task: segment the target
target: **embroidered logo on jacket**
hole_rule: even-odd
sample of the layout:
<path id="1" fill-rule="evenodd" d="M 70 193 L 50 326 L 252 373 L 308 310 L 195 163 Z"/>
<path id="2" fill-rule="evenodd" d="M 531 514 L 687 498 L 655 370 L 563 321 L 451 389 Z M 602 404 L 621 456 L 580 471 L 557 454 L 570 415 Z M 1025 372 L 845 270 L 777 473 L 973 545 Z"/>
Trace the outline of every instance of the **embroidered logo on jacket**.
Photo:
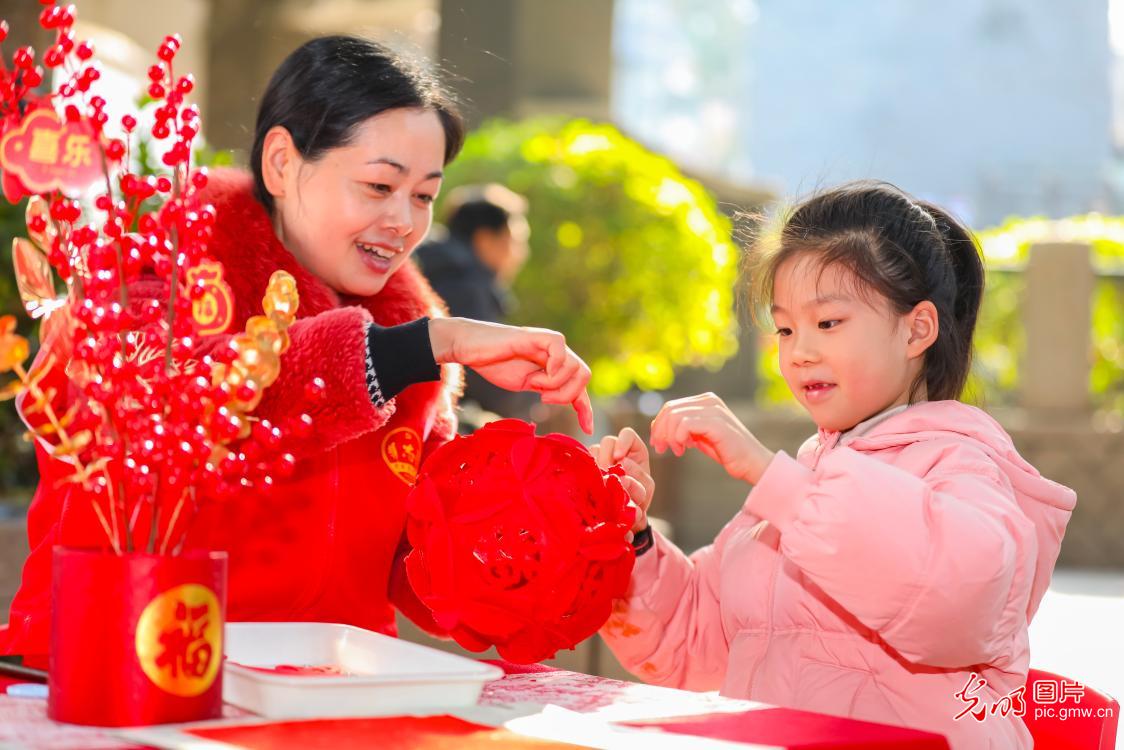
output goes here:
<path id="1" fill-rule="evenodd" d="M 416 431 L 408 427 L 399 427 L 388 432 L 382 441 L 382 456 L 392 473 L 408 485 L 412 485 L 416 480 L 421 459 L 422 449 L 422 443 L 420 437 Z"/>

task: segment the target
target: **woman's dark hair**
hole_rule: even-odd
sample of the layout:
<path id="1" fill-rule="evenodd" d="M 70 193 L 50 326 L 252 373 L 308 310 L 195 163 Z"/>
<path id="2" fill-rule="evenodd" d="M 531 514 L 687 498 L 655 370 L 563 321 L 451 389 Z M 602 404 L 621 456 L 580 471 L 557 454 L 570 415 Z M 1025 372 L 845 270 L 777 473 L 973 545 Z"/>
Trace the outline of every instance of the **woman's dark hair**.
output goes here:
<path id="1" fill-rule="evenodd" d="M 329 150 L 347 144 L 359 124 L 378 114 L 400 108 L 429 109 L 438 115 L 445 134 L 444 163 L 448 164 L 459 152 L 464 140 L 465 126 L 457 107 L 435 77 L 406 62 L 375 42 L 351 36 L 337 35 L 313 39 L 292 52 L 275 71 L 262 97 L 258 113 L 250 159 L 257 199 L 272 213 L 274 205 L 263 179 L 261 161 L 265 135 L 275 126 L 286 127 L 303 159 L 315 160 Z"/>
<path id="2" fill-rule="evenodd" d="M 885 297 L 893 311 L 902 315 L 924 300 L 930 300 L 938 311 L 938 336 L 925 354 L 922 372 L 911 388 L 910 401 L 914 401 L 923 383 L 928 400 L 957 399 L 963 390 L 971 365 L 971 345 L 984 285 L 984 271 L 978 246 L 971 232 L 941 208 L 913 198 L 891 184 L 859 180 L 816 194 L 795 206 L 783 220 L 776 236 L 762 238 L 750 259 L 751 296 L 755 309 L 770 308 L 777 269 L 788 259 L 808 253 L 822 272 L 829 267 L 844 267 L 853 274 L 861 291 Z"/>

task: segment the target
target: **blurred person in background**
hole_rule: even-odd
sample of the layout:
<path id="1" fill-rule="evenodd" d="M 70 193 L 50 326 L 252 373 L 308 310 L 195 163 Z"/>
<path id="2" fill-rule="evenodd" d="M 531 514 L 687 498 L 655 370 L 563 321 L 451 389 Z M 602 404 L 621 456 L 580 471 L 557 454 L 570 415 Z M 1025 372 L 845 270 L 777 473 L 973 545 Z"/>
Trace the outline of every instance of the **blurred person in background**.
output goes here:
<path id="1" fill-rule="evenodd" d="M 446 302 L 452 316 L 496 323 L 506 322 L 516 303 L 509 287 L 528 258 L 530 229 L 527 219 L 528 204 L 526 199 L 501 185 L 500 184 L 466 185 L 452 191 L 446 203 L 445 222 L 446 234 L 419 247 L 415 256 L 433 288 Z M 462 404 L 462 430 L 468 432 L 498 416 L 528 419 L 538 400 L 532 393 L 516 393 L 500 388 L 468 370 Z"/>

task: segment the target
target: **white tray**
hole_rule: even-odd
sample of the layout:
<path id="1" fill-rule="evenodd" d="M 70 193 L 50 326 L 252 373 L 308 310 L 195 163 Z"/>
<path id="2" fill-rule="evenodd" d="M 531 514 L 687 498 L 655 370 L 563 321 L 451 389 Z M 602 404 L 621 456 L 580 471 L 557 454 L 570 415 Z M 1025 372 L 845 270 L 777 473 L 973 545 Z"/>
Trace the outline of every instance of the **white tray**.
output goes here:
<path id="1" fill-rule="evenodd" d="M 316 623 L 247 623 L 227 623 L 223 695 L 226 702 L 269 718 L 292 718 L 394 715 L 424 708 L 474 706 L 485 683 L 501 678 L 504 672 L 498 667 L 348 625 Z M 280 665 L 309 666 L 335 666 L 348 675 L 298 675 L 264 672 L 246 667 L 274 667 Z"/>

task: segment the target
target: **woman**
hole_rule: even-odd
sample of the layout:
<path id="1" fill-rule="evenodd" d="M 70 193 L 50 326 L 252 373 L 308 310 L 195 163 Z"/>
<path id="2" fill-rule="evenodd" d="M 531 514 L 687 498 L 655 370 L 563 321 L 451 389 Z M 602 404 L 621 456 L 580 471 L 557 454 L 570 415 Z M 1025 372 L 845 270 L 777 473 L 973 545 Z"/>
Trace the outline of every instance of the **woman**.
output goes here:
<path id="1" fill-rule="evenodd" d="M 214 205 L 218 215 L 209 251 L 223 264 L 234 302 L 233 332 L 261 310 L 261 297 L 271 273 L 281 268 L 297 278 L 301 304 L 279 379 L 266 393 L 256 413 L 278 424 L 305 410 L 313 419 L 312 434 L 284 446 L 299 459 L 295 473 L 266 497 L 247 492 L 226 502 L 206 504 L 192 526 L 186 548 L 228 550 L 230 557 L 229 620 L 329 620 L 394 634 L 394 605 L 432 631 L 434 626 L 406 583 L 402 567 L 405 496 L 425 455 L 454 434 L 460 363 L 503 388 L 537 391 L 547 403 L 572 403 L 586 432 L 593 422 L 585 388 L 590 371 L 557 333 L 442 317 L 442 305 L 408 258 L 429 229 L 444 166 L 457 154 L 463 141 L 463 121 L 433 79 L 407 66 L 372 42 L 340 36 L 315 39 L 292 53 L 277 70 L 262 97 L 251 156 L 251 175 L 230 171 L 214 173 L 201 199 Z M 67 467 L 40 453 L 41 484 L 27 516 L 31 550 L 0 652 L 35 654 L 48 651 L 50 552 L 53 545 L 100 546 L 105 541 L 90 509 L 69 484 L 58 484 Z M 325 382 L 325 396 L 310 405 L 303 390 L 317 375 Z M 228 335 L 208 337 L 205 349 L 224 345 Z"/>

